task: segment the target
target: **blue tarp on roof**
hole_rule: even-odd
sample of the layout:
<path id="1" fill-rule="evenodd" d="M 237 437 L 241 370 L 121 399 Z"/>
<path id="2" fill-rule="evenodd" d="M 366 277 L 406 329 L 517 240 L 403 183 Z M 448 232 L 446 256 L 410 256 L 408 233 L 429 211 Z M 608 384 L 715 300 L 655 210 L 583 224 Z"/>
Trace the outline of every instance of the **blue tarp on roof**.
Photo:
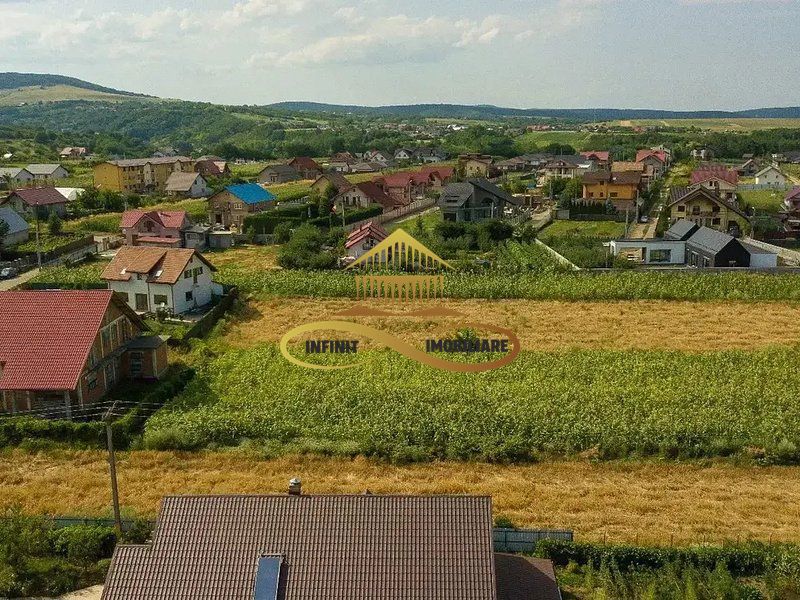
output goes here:
<path id="1" fill-rule="evenodd" d="M 228 191 L 247 204 L 256 204 L 266 202 L 271 202 L 276 200 L 275 195 L 255 183 L 249 183 L 247 184 L 241 184 L 226 186 Z"/>

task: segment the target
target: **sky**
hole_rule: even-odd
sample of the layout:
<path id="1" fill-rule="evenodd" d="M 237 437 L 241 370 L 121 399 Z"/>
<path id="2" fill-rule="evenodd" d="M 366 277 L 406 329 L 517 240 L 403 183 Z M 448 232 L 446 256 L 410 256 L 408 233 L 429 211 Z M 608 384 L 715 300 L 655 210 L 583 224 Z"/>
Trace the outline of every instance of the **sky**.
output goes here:
<path id="1" fill-rule="evenodd" d="M 719 109 L 723 110 L 800 105 L 800 0 L 275 0 L 26 0 L 0 0 L 0 71 L 65 74 L 110 87 L 165 97 L 230 104 L 266 104 L 288 99 L 366 105 L 425 103 L 491 104 L 524 108 L 648 108 L 682 110 Z"/>

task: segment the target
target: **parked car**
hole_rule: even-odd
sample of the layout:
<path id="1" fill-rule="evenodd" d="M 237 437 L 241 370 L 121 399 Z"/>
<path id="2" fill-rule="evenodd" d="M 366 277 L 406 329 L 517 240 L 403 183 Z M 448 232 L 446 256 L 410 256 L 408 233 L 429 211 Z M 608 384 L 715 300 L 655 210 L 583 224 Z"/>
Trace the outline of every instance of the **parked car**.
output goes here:
<path id="1" fill-rule="evenodd" d="M 19 273 L 18 269 L 11 267 L 7 267 L 0 270 L 0 280 L 9 279 L 16 277 Z"/>

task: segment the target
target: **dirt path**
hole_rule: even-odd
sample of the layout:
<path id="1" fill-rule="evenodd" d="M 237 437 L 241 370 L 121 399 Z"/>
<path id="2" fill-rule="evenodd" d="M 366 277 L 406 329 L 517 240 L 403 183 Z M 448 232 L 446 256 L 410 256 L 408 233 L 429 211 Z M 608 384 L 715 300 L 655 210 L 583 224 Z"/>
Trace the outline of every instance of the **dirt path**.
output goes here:
<path id="1" fill-rule="evenodd" d="M 360 493 L 367 489 L 375 493 L 428 494 L 491 494 L 495 515 L 504 515 L 521 527 L 574 528 L 578 539 L 601 539 L 660 543 L 747 538 L 800 541 L 800 467 L 740 467 L 725 463 L 690 464 L 630 461 L 601 463 L 589 461 L 555 461 L 523 466 L 446 462 L 395 466 L 360 458 L 352 460 L 307 456 L 262 460 L 253 452 L 182 453 L 137 451 L 117 454 L 121 501 L 127 512 L 153 517 L 163 496 L 169 494 L 284 493 L 289 477 L 300 476 L 307 493 Z M 26 512 L 37 513 L 108 516 L 110 503 L 106 454 L 101 451 L 10 452 L 0 453 L 0 506 L 20 505 Z"/>

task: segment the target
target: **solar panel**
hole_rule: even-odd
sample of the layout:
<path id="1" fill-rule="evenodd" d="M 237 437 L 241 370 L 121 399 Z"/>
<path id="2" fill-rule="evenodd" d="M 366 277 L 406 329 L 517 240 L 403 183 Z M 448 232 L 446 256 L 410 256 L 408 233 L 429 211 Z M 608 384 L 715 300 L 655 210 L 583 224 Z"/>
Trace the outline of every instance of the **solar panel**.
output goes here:
<path id="1" fill-rule="evenodd" d="M 256 578 L 254 594 L 254 600 L 277 600 L 282 559 L 282 556 L 272 555 L 259 557 Z"/>

